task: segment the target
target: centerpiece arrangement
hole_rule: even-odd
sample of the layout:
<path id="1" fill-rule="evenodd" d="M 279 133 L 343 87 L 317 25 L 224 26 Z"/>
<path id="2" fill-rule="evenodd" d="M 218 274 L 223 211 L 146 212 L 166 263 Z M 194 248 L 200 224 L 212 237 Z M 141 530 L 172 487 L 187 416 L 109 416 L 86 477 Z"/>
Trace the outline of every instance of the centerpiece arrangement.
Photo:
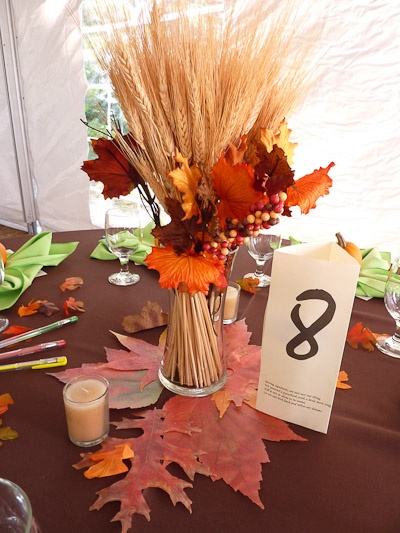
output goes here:
<path id="1" fill-rule="evenodd" d="M 225 369 L 222 351 L 222 314 L 225 288 L 235 250 L 251 235 L 278 223 L 281 216 L 290 216 L 290 208 L 298 205 L 304 214 L 315 207 L 317 199 L 328 192 L 332 182 L 328 175 L 333 163 L 295 181 L 292 168 L 294 147 L 285 118 L 308 89 L 306 58 L 308 50 L 295 43 L 295 19 L 287 1 L 283 10 L 273 12 L 264 2 L 241 13 L 235 2 L 232 8 L 218 11 L 210 2 L 200 1 L 193 10 L 190 1 L 152 2 L 139 14 L 110 0 L 94 2 L 97 17 L 107 28 L 107 34 L 92 37 L 90 42 L 102 67 L 107 72 L 129 128 L 125 134 L 117 124 L 109 136 L 92 142 L 99 159 L 86 161 L 82 167 L 92 179 L 104 182 L 104 196 L 113 197 L 127 194 L 137 186 L 144 204 L 155 223 L 153 234 L 158 244 L 147 257 L 147 267 L 160 273 L 160 285 L 171 292 L 170 315 L 166 348 L 159 375 L 163 385 L 176 392 L 189 395 L 208 395 L 224 385 Z M 160 221 L 160 206 L 169 216 L 171 221 L 163 226 Z"/>

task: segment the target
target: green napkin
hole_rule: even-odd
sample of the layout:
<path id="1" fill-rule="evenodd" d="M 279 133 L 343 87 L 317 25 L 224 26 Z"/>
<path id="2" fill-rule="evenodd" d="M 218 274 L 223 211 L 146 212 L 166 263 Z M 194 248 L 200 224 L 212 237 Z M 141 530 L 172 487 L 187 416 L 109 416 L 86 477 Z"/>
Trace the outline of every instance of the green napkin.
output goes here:
<path id="1" fill-rule="evenodd" d="M 152 222 L 143 229 L 135 231 L 135 236 L 130 236 L 124 241 L 123 245 L 129 248 L 135 248 L 135 252 L 130 256 L 130 260 L 137 264 L 147 266 L 145 260 L 147 256 L 151 251 L 151 247 L 154 246 L 154 238 L 151 234 L 151 232 L 154 227 L 154 223 Z M 116 255 L 109 251 L 105 238 L 103 237 L 89 257 L 102 260 L 113 260 L 118 259 Z"/>
<path id="2" fill-rule="evenodd" d="M 47 266 L 56 266 L 61 263 L 64 259 L 74 252 L 79 243 L 75 242 L 60 244 L 52 244 L 52 232 L 44 232 L 34 236 L 16 251 L 8 256 L 5 271 L 5 279 L 3 283 L 0 287 L 0 310 L 8 309 L 17 301 L 19 297 L 31 284 L 42 267 Z"/>
<path id="3" fill-rule="evenodd" d="M 383 298 L 388 274 L 391 264 L 391 256 L 390 252 L 381 252 L 376 248 L 370 248 L 361 250 L 363 258 L 357 285 L 356 294 L 357 296 L 366 297 L 374 297 Z"/>

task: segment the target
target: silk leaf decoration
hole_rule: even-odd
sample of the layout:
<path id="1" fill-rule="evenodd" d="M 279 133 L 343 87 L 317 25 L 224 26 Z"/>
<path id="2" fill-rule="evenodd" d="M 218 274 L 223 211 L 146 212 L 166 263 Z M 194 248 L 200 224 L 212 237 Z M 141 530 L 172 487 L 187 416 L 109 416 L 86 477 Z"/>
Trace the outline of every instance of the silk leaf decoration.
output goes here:
<path id="1" fill-rule="evenodd" d="M 259 375 L 261 347 L 249 345 L 250 337 L 244 319 L 226 327 L 224 334 L 224 343 L 227 356 L 228 378 L 225 388 L 211 397 L 199 398 L 173 397 L 166 402 L 162 409 L 155 408 L 137 412 L 131 417 L 112 424 L 119 430 L 132 430 L 132 438 L 122 439 L 109 437 L 102 444 L 101 454 L 112 456 L 117 446 L 129 445 L 135 455 L 125 460 L 131 466 L 125 477 L 98 492 L 98 498 L 89 509 L 98 510 L 109 502 L 120 501 L 120 510 L 112 520 L 120 520 L 123 533 L 131 528 L 134 514 L 142 514 L 150 521 L 150 507 L 145 498 L 145 489 L 154 487 L 163 489 L 169 496 L 173 504 L 180 502 L 191 512 L 191 502 L 185 490 L 192 487 L 195 474 L 203 474 L 214 480 L 222 479 L 235 490 L 239 491 L 260 507 L 265 507 L 259 495 L 262 478 L 262 464 L 270 461 L 263 440 L 276 441 L 305 440 L 293 432 L 286 423 L 252 408 Z M 119 382 L 110 381 L 110 407 L 131 407 L 132 397 L 144 395 L 157 379 L 157 371 L 163 351 L 163 336 L 158 347 L 124 335 L 115 334 L 120 343 L 131 351 L 107 349 L 108 363 L 101 365 L 83 365 L 82 369 L 75 369 L 75 373 L 95 372 L 109 378 L 111 371 L 129 375 L 136 373 L 143 386 L 128 395 L 122 391 L 114 391 Z M 190 481 L 172 475 L 166 468 L 173 463 L 179 464 Z M 92 453 L 84 453 L 81 460 L 74 466 L 78 469 L 93 467 Z M 65 381 L 75 374 L 70 370 L 53 375 Z"/>

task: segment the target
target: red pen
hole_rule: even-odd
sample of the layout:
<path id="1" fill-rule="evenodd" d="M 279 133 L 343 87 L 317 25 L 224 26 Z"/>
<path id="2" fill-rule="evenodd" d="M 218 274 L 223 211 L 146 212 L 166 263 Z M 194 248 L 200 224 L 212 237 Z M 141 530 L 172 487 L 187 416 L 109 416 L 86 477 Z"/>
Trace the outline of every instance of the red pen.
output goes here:
<path id="1" fill-rule="evenodd" d="M 21 348 L 6 352 L 0 354 L 0 360 L 3 360 L 14 357 L 19 357 L 25 355 L 44 351 L 53 348 L 63 347 L 67 344 L 65 340 L 57 340 L 59 341 L 54 341 L 43 343 L 37 345 Z"/>

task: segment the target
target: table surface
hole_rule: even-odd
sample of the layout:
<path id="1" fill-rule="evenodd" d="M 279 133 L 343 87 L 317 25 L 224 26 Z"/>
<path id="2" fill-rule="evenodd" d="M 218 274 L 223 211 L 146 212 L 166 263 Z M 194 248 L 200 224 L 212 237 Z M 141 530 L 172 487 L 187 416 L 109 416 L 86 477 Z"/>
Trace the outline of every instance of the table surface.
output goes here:
<path id="1" fill-rule="evenodd" d="M 193 489 L 186 491 L 193 503 L 191 515 L 180 503 L 174 508 L 167 494 L 159 489 L 146 489 L 145 496 L 151 509 L 151 521 L 135 514 L 132 531 L 147 533 L 173 529 L 176 533 L 213 531 L 235 533 L 252 531 L 275 532 L 400 532 L 400 361 L 375 351 L 355 350 L 346 345 L 341 368 L 349 374 L 350 390 L 336 390 L 328 434 L 322 434 L 291 424 L 291 428 L 308 442 L 265 442 L 270 461 L 263 466 L 260 496 L 265 507 L 264 511 L 222 481 L 213 482 L 205 476 L 196 476 Z M 10 392 L 15 402 L 3 417 L 3 423 L 18 431 L 19 437 L 0 446 L 0 476 L 16 482 L 27 492 L 43 533 L 100 532 L 117 532 L 121 530 L 119 522 L 109 522 L 119 509 L 118 502 L 108 504 L 99 511 L 88 511 L 96 498 L 96 492 L 109 485 L 112 478 L 88 480 L 71 465 L 78 462 L 83 451 L 68 441 L 62 397 L 62 383 L 43 371 L 6 372 L 0 375 L 0 394 Z M 138 314 L 147 301 L 156 301 L 167 311 L 168 292 L 158 286 L 158 274 L 143 267 L 131 266 L 141 277 L 140 284 L 129 287 L 117 287 L 108 283 L 107 276 L 118 269 L 117 261 L 99 261 L 89 257 L 103 232 L 95 230 L 53 234 L 53 242 L 80 241 L 77 250 L 57 267 L 45 268 L 47 275 L 37 278 L 13 308 L 1 313 L 9 317 L 11 323 L 36 328 L 62 318 L 60 313 L 47 318 L 42 315 L 19 318 L 16 312 L 20 304 L 26 304 L 32 299 L 46 299 L 60 305 L 70 295 L 84 301 L 86 312 L 80 315 L 77 323 L 41 336 L 40 342 L 65 338 L 67 342 L 66 350 L 47 354 L 68 355 L 68 368 L 78 367 L 83 363 L 106 361 L 104 347 L 121 348 L 110 330 L 122 333 L 121 319 L 128 314 Z M 374 332 L 392 333 L 394 325 L 381 300 L 375 299 L 366 302 L 356 298 L 349 327 L 360 321 Z M 251 344 L 260 345 L 268 289 L 263 289 L 254 295 L 242 292 L 238 318 L 245 318 L 252 335 Z M 254 268 L 254 262 L 244 250 L 240 250 L 231 279 L 237 279 Z M 60 292 L 59 285 L 69 276 L 82 276 L 85 284 L 78 292 L 67 294 Z M 140 338 L 156 344 L 162 328 L 136 334 Z M 28 237 L 4 240 L 7 247 L 16 250 Z M 128 414 L 129 410 L 111 410 L 111 420 L 117 421 Z M 120 437 L 122 433 L 111 426 L 110 435 Z M 160 405 L 170 394 L 164 390 Z"/>

